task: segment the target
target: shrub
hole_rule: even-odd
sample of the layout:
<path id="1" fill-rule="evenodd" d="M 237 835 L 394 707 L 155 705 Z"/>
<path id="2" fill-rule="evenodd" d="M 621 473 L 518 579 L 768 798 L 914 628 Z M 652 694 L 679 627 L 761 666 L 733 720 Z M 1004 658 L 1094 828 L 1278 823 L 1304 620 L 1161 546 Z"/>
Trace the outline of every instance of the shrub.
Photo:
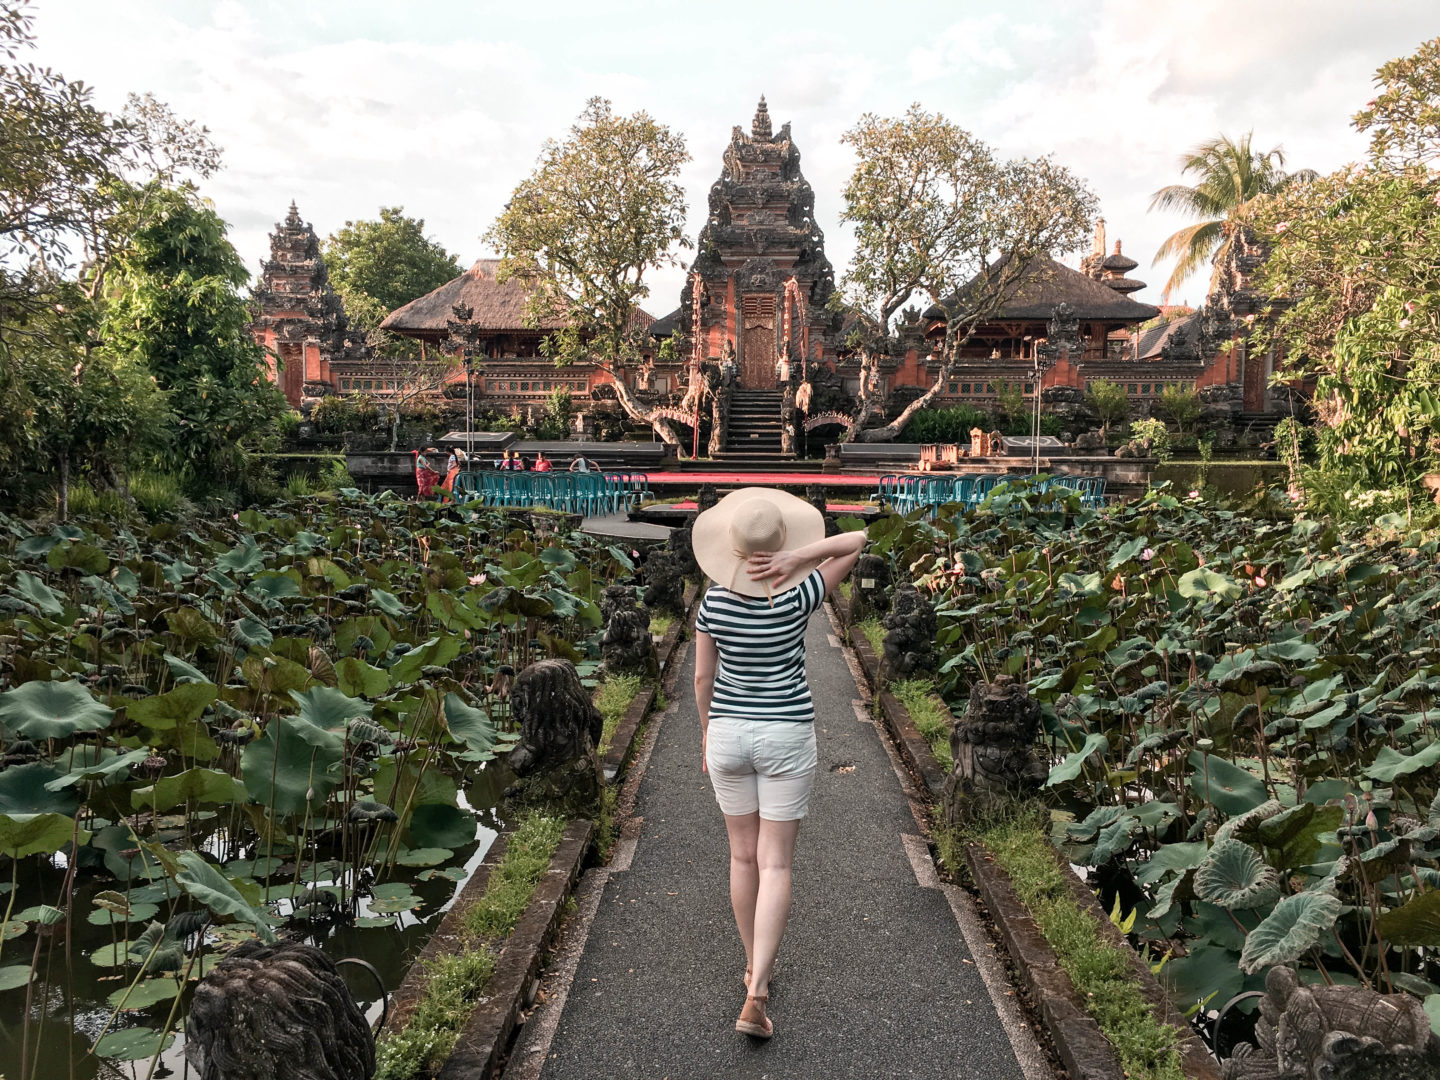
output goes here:
<path id="1" fill-rule="evenodd" d="M 913 416 L 901 435 L 902 441 L 920 443 L 969 443 L 971 429 L 977 427 L 988 430 L 990 426 L 990 419 L 987 414 L 969 405 L 959 405 L 950 408 L 920 411 Z"/>
<path id="2" fill-rule="evenodd" d="M 1123 386 L 1104 380 L 1093 380 L 1088 383 L 1085 392 L 1086 402 L 1096 414 L 1104 431 L 1108 432 L 1110 426 L 1126 419 L 1129 414 L 1129 397 Z"/>
<path id="3" fill-rule="evenodd" d="M 133 476 L 129 487 L 131 496 L 140 512 L 148 519 L 153 521 L 174 516 L 179 511 L 183 502 L 179 480 L 172 473 L 146 470 Z"/>
<path id="4" fill-rule="evenodd" d="M 315 494 L 317 489 L 311 477 L 301 472 L 293 472 L 288 477 L 285 487 L 285 492 L 288 496 L 295 497 L 309 496 Z"/>
<path id="5" fill-rule="evenodd" d="M 371 399 L 364 395 L 353 394 L 349 395 L 323 397 L 312 408 L 310 419 L 319 432 L 327 434 L 342 434 L 348 432 L 378 429 L 382 423 L 381 411 Z"/>
<path id="6" fill-rule="evenodd" d="M 1198 394 L 1192 387 L 1177 385 L 1166 385 L 1162 391 L 1159 401 L 1159 410 L 1176 424 L 1178 431 L 1184 433 L 1200 418 L 1202 407 Z"/>
<path id="7" fill-rule="evenodd" d="M 1150 442 L 1152 455 L 1161 462 L 1168 462 L 1172 455 L 1170 434 L 1164 422 L 1153 418 L 1147 418 L 1132 422 L 1130 426 L 1130 435 L 1133 440 Z"/>
<path id="8" fill-rule="evenodd" d="M 112 489 L 96 490 L 87 479 L 79 478 L 70 483 L 68 493 L 69 512 L 78 516 L 114 519 L 123 519 L 129 516 L 129 507 L 122 495 Z"/>
<path id="9" fill-rule="evenodd" d="M 320 475 L 318 482 L 321 490 L 336 491 L 346 488 L 355 488 L 355 482 L 343 460 L 332 460 Z"/>

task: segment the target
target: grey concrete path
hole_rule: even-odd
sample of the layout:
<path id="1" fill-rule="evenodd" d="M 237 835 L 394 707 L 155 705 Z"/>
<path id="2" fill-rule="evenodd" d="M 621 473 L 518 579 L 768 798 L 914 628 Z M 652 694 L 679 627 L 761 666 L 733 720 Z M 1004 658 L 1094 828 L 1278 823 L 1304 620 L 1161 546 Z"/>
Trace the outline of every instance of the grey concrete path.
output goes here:
<path id="1" fill-rule="evenodd" d="M 782 948 L 769 1009 L 777 1035 L 764 1044 L 732 1030 L 743 1000 L 744 955 L 728 904 L 728 855 L 723 820 L 699 764 L 699 725 L 691 688 L 693 652 L 681 668 L 668 709 L 637 767 L 643 769 L 629 846 L 623 842 L 611 867 L 591 872 L 579 895 L 580 914 L 544 991 L 550 1000 L 527 1022 L 505 1078 L 692 1080 L 715 1078 L 985 1078 L 989 1080 L 1043 1080 L 1052 1076 L 1016 1006 L 990 942 L 963 893 L 936 880 L 892 752 L 859 703 L 856 681 L 822 611 L 813 619 L 807 639 L 807 666 L 816 701 L 821 774 L 797 846 L 792 917 Z"/>
<path id="2" fill-rule="evenodd" d="M 668 537 L 671 531 L 669 527 L 642 522 L 631 522 L 625 513 L 603 515 L 595 515 L 585 518 L 581 526 L 581 531 L 604 538 L 662 540 Z"/>

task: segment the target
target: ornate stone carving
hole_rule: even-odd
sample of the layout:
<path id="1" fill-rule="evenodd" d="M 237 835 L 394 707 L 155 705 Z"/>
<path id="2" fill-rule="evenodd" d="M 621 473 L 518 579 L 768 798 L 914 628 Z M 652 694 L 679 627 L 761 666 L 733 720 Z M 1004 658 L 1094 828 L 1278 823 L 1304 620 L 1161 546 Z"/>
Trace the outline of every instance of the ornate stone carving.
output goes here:
<path id="1" fill-rule="evenodd" d="M 1433 1035 L 1422 1002 L 1407 994 L 1384 995 L 1360 987 L 1303 985 L 1294 970 L 1281 966 L 1269 970 L 1256 1031 L 1258 1046 L 1244 1045 L 1223 1066 L 1224 1080 L 1433 1080 L 1440 1075 L 1440 1040 Z"/>
<path id="2" fill-rule="evenodd" d="M 520 741 L 506 761 L 520 779 L 507 793 L 507 797 L 524 804 L 544 804 L 570 816 L 598 812 L 603 781 L 597 750 L 603 727 L 603 717 L 593 703 L 574 666 L 566 659 L 545 659 L 525 667 L 517 677 L 510 695 L 513 714 L 520 724 Z"/>
<path id="3" fill-rule="evenodd" d="M 650 632 L 650 611 L 639 602 L 635 586 L 611 585 L 604 590 L 600 605 L 604 628 L 601 640 L 601 654 L 604 667 L 608 672 L 635 673 L 654 677 L 659 672 L 653 637 Z"/>
<path id="4" fill-rule="evenodd" d="M 332 961 L 319 949 L 301 944 L 265 945 L 248 941 L 232 951 L 196 986 L 186 1025 L 186 1057 L 204 1080 L 369 1080 L 375 1069 L 374 1040 L 369 1025 Z"/>
<path id="5" fill-rule="evenodd" d="M 668 544 L 664 547 L 653 548 L 648 552 L 642 571 L 644 586 L 644 604 L 648 609 L 663 611 L 676 617 L 684 615 L 685 562 L 678 552 Z M 689 527 L 672 531 L 671 539 L 683 532 L 686 552 L 693 563 L 693 554 L 689 550 Z"/>
<path id="6" fill-rule="evenodd" d="M 714 483 L 706 483 L 701 485 L 697 501 L 697 513 L 702 513 L 718 504 L 718 494 Z"/>
<path id="7" fill-rule="evenodd" d="M 884 670 L 888 678 L 903 679 L 934 670 L 937 659 L 934 646 L 938 625 L 933 605 L 927 597 L 922 596 L 912 584 L 904 583 L 895 588 L 891 609 L 881 621 L 887 632 L 883 640 Z"/>
<path id="8" fill-rule="evenodd" d="M 1011 798 L 1020 797 L 1038 790 L 1047 777 L 1047 768 L 1034 752 L 1040 728 L 1041 707 L 1013 677 L 1000 675 L 991 683 L 981 682 L 973 685 L 965 714 L 958 719 L 949 739 L 954 766 L 944 786 L 943 797 L 947 824 L 962 824 L 974 811 Z"/>

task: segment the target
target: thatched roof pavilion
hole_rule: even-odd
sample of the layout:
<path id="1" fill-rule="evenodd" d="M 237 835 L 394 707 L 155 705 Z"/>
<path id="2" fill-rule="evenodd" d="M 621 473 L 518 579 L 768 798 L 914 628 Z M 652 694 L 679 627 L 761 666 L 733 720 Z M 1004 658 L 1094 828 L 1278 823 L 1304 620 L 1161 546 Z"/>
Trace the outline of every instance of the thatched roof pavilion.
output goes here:
<path id="1" fill-rule="evenodd" d="M 447 323 L 455 318 L 454 309 L 457 305 L 470 307 L 472 324 L 499 335 L 513 335 L 515 344 L 537 342 L 546 333 L 564 326 L 563 320 L 556 318 L 544 320 L 537 326 L 526 326 L 525 315 L 529 292 L 517 278 L 501 283 L 495 279 L 501 259 L 481 258 L 465 273 L 391 313 L 381 324 L 381 329 L 434 344 L 440 343 L 447 335 Z M 535 355 L 533 348 L 510 355 Z"/>

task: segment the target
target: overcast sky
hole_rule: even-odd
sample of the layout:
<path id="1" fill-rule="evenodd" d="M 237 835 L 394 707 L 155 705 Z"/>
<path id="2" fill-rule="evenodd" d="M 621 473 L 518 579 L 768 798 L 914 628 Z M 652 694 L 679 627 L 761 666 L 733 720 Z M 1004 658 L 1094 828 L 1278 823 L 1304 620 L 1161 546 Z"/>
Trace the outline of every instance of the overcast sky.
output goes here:
<path id="1" fill-rule="evenodd" d="M 1169 270 L 1149 265 L 1158 243 L 1184 220 L 1146 212 L 1151 191 L 1177 180 L 1179 154 L 1215 134 L 1254 131 L 1257 147 L 1283 146 L 1290 165 L 1330 170 L 1362 155 L 1364 143 L 1347 121 L 1372 95 L 1373 69 L 1440 33 L 1440 6 L 1433 0 L 1033 0 L 882 3 L 729 0 L 723 3 L 406 0 L 45 0 L 38 13 L 39 60 L 94 86 L 101 103 L 118 107 L 127 92 L 152 92 L 181 114 L 207 124 L 224 153 L 224 170 L 204 186 L 253 271 L 292 198 L 322 238 L 350 219 L 375 217 L 381 205 L 401 205 L 465 264 L 486 253 L 479 240 L 548 137 L 562 137 L 589 96 L 607 96 L 625 113 L 643 109 L 686 135 L 694 159 L 684 172 L 694 239 L 733 124 L 748 126 L 759 94 L 766 94 L 775 126 L 790 121 L 837 274 L 843 273 L 852 245 L 839 223 L 841 192 L 852 163 L 838 136 L 865 111 L 897 116 L 913 101 L 942 112 L 1010 156 L 1051 154 L 1087 179 L 1099 197 L 1109 231 L 1142 266 L 1131 274 L 1153 284 L 1136 298 L 1155 300 Z M 647 309 L 658 317 L 676 306 L 683 272 L 658 273 Z M 1205 282 L 1193 280 L 1176 299 L 1201 300 Z"/>

